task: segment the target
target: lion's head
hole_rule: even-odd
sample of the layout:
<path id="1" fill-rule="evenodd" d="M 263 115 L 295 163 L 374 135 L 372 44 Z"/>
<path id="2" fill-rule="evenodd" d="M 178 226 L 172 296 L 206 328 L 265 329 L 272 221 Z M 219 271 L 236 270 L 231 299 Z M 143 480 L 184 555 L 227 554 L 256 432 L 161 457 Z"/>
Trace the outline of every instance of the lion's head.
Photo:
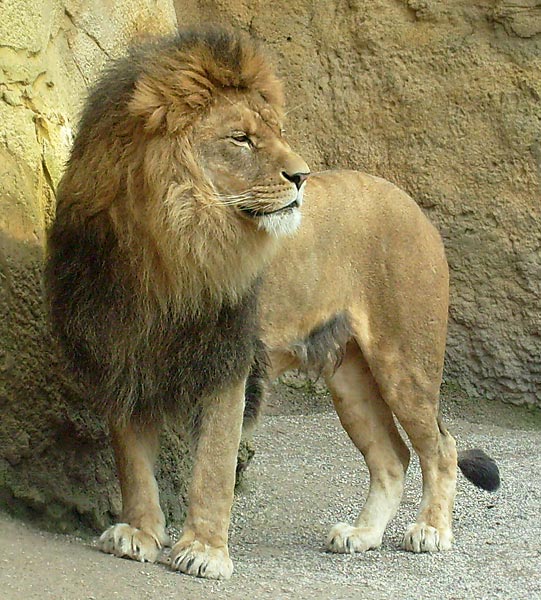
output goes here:
<path id="1" fill-rule="evenodd" d="M 199 297 L 203 288 L 214 297 L 235 296 L 242 292 L 269 258 L 279 236 L 291 233 L 299 226 L 303 186 L 309 170 L 305 162 L 291 150 L 283 134 L 284 101 L 281 83 L 257 42 L 241 34 L 212 29 L 181 34 L 134 49 L 129 56 L 114 63 L 89 96 L 69 165 L 59 193 L 58 218 L 66 211 L 88 217 L 106 214 L 117 236 L 132 253 L 144 289 L 163 296 Z"/>
<path id="2" fill-rule="evenodd" d="M 168 47 L 159 51 L 157 58 L 138 79 L 128 110 L 144 119 L 146 130 L 182 140 L 185 145 L 185 164 L 198 188 L 219 204 L 239 211 L 259 228 L 277 235 L 294 231 L 299 223 L 299 207 L 302 202 L 302 185 L 308 173 L 307 164 L 291 150 L 283 136 L 283 96 L 281 84 L 258 45 L 252 39 L 220 30 L 207 30 L 174 42 Z"/>
<path id="3" fill-rule="evenodd" d="M 277 236 L 294 232 L 300 223 L 300 208 L 302 204 L 303 184 L 308 175 L 308 167 L 300 157 L 293 152 L 283 137 L 282 120 L 277 109 L 261 101 L 257 94 L 248 95 L 242 92 L 230 92 L 225 94 L 194 127 L 194 153 L 207 181 L 212 187 L 214 196 L 224 205 L 235 209 L 245 218 L 260 229 Z"/>

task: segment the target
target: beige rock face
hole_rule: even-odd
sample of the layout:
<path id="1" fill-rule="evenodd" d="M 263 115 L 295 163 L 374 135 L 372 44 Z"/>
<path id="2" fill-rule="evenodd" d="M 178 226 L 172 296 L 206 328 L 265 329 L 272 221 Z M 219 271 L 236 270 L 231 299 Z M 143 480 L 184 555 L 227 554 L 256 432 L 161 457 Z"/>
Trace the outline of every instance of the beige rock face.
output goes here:
<path id="1" fill-rule="evenodd" d="M 354 0 L 344 1 L 177 0 L 125 0 L 113 3 L 106 0 L 3 0 L 0 19 L 0 504 L 63 529 L 101 528 L 119 508 L 112 458 L 102 422 L 88 411 L 59 375 L 56 356 L 47 332 L 41 287 L 45 229 L 53 214 L 54 192 L 64 166 L 84 92 L 108 59 L 121 53 L 129 42 L 151 33 L 172 31 L 176 26 L 212 22 L 233 24 L 264 40 L 276 58 L 287 84 L 289 104 L 288 128 L 291 141 L 315 169 L 350 167 L 375 173 L 397 183 L 415 197 L 444 234 L 452 272 L 452 303 L 446 378 L 469 393 L 518 403 L 541 404 L 541 232 L 541 10 L 536 0 L 454 0 Z M 164 507 L 174 521 L 180 514 L 184 450 L 168 434 L 162 463 Z"/>
<path id="2" fill-rule="evenodd" d="M 176 17 L 171 1 L 127 0 L 117 4 L 102 0 L 33 1 L 5 0 L 0 12 L 0 505 L 64 529 L 83 527 L 100 528 L 107 523 L 111 513 L 118 512 L 119 502 L 111 453 L 102 422 L 89 412 L 58 375 L 57 362 L 47 331 L 42 295 L 41 273 L 44 254 L 44 232 L 53 213 L 55 189 L 61 175 L 86 89 L 109 58 L 120 54 L 129 42 L 152 32 L 166 32 L 176 29 Z M 181 491 L 178 477 L 175 484 L 169 481 L 164 497 L 166 503 Z M 173 470 L 179 465 L 168 454 L 169 466 Z M 176 454 L 182 462 L 184 453 L 177 450 Z M 172 502 L 179 517 L 180 505 Z"/>
<path id="3" fill-rule="evenodd" d="M 243 28 L 265 41 L 275 54 L 287 83 L 289 114 L 287 127 L 292 142 L 314 169 L 345 167 L 359 169 L 387 178 L 406 190 L 417 200 L 443 233 L 451 269 L 452 295 L 446 378 L 474 397 L 479 395 L 515 403 L 541 404 L 541 7 L 536 0 L 481 1 L 477 0 L 327 0 L 323 2 L 277 0 L 271 3 L 222 0 L 176 1 L 178 24 L 206 21 L 224 22 Z"/>

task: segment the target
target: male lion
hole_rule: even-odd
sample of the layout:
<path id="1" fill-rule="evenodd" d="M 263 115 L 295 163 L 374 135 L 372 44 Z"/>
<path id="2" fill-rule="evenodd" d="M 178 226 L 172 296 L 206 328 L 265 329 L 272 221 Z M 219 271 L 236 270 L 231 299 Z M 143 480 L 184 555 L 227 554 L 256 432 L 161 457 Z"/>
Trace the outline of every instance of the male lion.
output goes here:
<path id="1" fill-rule="evenodd" d="M 258 45 L 247 37 L 220 30 L 190 31 L 141 47 L 113 64 L 90 94 L 66 171 L 58 190 L 57 216 L 50 233 L 46 274 L 53 326 L 69 360 L 93 403 L 105 412 L 109 420 L 123 500 L 122 522 L 107 529 L 99 539 L 103 551 L 152 562 L 168 541 L 154 473 L 160 427 L 164 418 L 190 418 L 195 434 L 195 458 L 187 516 L 181 537 L 171 550 L 172 568 L 207 578 L 228 578 L 233 571 L 226 544 L 246 391 L 248 418 L 256 413 L 266 363 L 271 377 L 291 367 L 317 368 L 326 376 L 342 423 L 367 460 L 372 478 L 367 502 L 355 527 L 340 524 L 330 532 L 329 549 L 340 552 L 360 551 L 380 545 L 384 527 L 397 510 L 409 454 L 394 424 L 393 412 L 404 427 L 420 457 L 424 476 L 423 499 L 418 521 L 406 534 L 405 547 L 418 552 L 449 548 L 457 457 L 454 442 L 438 420 L 438 393 L 442 370 L 447 310 L 447 267 L 439 237 L 410 198 L 387 182 L 354 172 L 311 175 L 305 162 L 289 148 L 281 128 L 284 114 L 281 84 Z M 297 232 L 305 187 L 308 199 L 302 228 Z M 473 463 L 472 474 L 492 464 L 482 457 Z M 495 483 L 495 473 L 489 473 L 487 487 Z"/>

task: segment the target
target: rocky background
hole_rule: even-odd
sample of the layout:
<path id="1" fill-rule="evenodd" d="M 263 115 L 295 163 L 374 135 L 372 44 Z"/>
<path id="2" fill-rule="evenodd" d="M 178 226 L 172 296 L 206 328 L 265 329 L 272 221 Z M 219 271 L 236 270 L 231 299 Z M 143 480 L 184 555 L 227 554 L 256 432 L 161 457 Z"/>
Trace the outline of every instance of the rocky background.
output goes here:
<path id="1" fill-rule="evenodd" d="M 149 0 L 125 0 L 113 3 L 106 0 L 74 1 L 48 0 L 7 0 L 0 3 L 0 472 L 0 505 L 20 515 L 61 530 L 102 529 L 119 510 L 119 492 L 115 481 L 113 460 L 103 423 L 85 408 L 63 379 L 47 328 L 42 293 L 41 273 L 44 255 L 45 230 L 54 212 L 55 191 L 67 156 L 81 103 L 87 89 L 109 58 L 121 54 L 130 41 L 149 34 L 174 30 L 176 18 L 172 3 Z M 164 467 L 177 475 L 164 481 L 164 500 L 173 518 L 181 518 L 181 505 L 173 499 L 182 492 L 181 477 L 185 452 L 170 447 L 175 444 L 173 436 L 167 436 L 169 452 L 164 454 Z"/>
<path id="2" fill-rule="evenodd" d="M 54 192 L 63 168 L 85 91 L 109 58 L 121 54 L 128 43 L 146 35 L 207 21 L 234 24 L 266 42 L 287 84 L 289 111 L 287 128 L 290 139 L 314 170 L 346 166 L 388 177 L 415 197 L 443 233 L 453 275 L 446 382 L 472 398 L 480 397 L 541 406 L 541 4 L 538 0 L 273 0 L 124 0 L 113 3 L 103 0 L 5 0 L 0 3 L 0 506 L 64 530 L 101 529 L 118 510 L 118 495 L 104 424 L 89 413 L 63 380 L 46 326 L 41 289 L 45 229 L 53 214 Z M 164 506 L 174 522 L 181 517 L 185 465 L 183 448 L 168 433 L 161 468 Z"/>

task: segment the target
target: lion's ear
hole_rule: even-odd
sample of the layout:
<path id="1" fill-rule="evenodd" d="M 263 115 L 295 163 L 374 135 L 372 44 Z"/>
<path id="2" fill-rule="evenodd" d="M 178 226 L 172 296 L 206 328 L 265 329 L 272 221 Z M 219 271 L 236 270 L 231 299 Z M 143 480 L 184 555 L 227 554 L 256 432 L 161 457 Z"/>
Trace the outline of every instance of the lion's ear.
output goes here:
<path id="1" fill-rule="evenodd" d="M 175 77 L 175 83 L 168 82 L 165 76 L 161 82 L 146 75 L 142 76 L 136 83 L 132 97 L 128 104 L 128 109 L 131 114 L 144 120 L 145 129 L 151 132 L 156 132 L 161 129 L 165 130 L 171 133 L 178 133 L 187 127 L 196 112 L 208 105 L 211 94 L 199 81 L 194 81 L 189 73 L 179 72 Z"/>
<path id="2" fill-rule="evenodd" d="M 133 115 L 142 118 L 145 122 L 145 129 L 155 132 L 165 125 L 170 102 L 152 82 L 143 77 L 136 82 L 135 88 L 132 98 L 128 104 L 128 110 Z"/>

